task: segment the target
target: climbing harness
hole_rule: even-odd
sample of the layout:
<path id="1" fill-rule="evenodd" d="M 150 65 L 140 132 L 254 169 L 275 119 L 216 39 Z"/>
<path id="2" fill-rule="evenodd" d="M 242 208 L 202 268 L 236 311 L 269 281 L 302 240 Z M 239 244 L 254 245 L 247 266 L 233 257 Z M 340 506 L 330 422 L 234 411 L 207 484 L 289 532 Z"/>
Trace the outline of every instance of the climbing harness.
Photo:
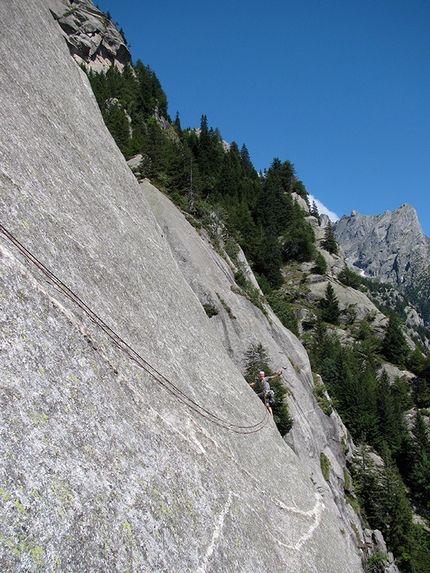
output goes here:
<path id="1" fill-rule="evenodd" d="M 210 421 L 214 424 L 235 433 L 242 434 L 249 434 L 258 432 L 266 426 L 270 418 L 269 414 L 265 408 L 265 417 L 254 425 L 239 425 L 230 423 L 222 419 L 205 408 L 196 402 L 151 365 L 113 330 L 87 305 L 65 284 L 23 245 L 0 223 L 0 231 L 19 251 L 26 259 L 32 263 L 48 278 L 49 282 L 58 288 L 76 305 L 109 337 L 114 344 L 142 369 L 146 372 L 166 390 L 172 394 L 180 401 L 188 407 Z"/>

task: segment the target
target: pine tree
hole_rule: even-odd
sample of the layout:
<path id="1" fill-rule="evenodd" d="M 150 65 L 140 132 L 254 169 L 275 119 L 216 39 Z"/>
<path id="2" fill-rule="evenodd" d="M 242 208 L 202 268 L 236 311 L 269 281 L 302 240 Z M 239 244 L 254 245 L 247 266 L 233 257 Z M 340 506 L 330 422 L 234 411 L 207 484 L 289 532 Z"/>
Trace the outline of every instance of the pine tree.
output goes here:
<path id="1" fill-rule="evenodd" d="M 327 262 L 326 260 L 320 251 L 318 251 L 315 258 L 315 265 L 311 271 L 317 274 L 324 275 L 327 271 Z"/>
<path id="2" fill-rule="evenodd" d="M 145 175 L 150 178 L 154 178 L 162 172 L 166 171 L 167 163 L 166 151 L 168 143 L 162 131 L 155 118 L 152 118 L 148 123 L 148 134 L 146 138 L 144 150 L 144 158 L 141 165 L 141 168 Z"/>
<path id="3" fill-rule="evenodd" d="M 416 413 L 414 425 L 412 431 L 412 448 L 414 453 L 412 469 L 409 478 L 411 485 L 412 493 L 414 498 L 426 512 L 430 511 L 430 437 L 422 415 L 419 411 Z"/>
<path id="4" fill-rule="evenodd" d="M 400 438 L 398 431 L 397 417 L 394 407 L 394 403 L 391 395 L 390 382 L 388 375 L 385 369 L 384 369 L 378 379 L 377 407 L 380 441 L 386 442 L 391 451 L 392 452 L 397 450 L 400 445 L 398 442 L 398 438 Z"/>
<path id="5" fill-rule="evenodd" d="M 384 467 L 379 471 L 379 482 L 382 486 L 380 490 L 380 511 L 378 516 L 381 530 L 384 535 L 388 546 L 398 558 L 400 569 L 403 570 L 402 563 L 406 566 L 410 560 L 412 525 L 412 512 L 406 494 L 406 489 L 399 473 L 388 451 L 383 452 Z"/>
<path id="6" fill-rule="evenodd" d="M 261 343 L 253 344 L 248 348 L 245 354 L 245 373 L 244 377 L 249 384 L 258 380 L 258 375 L 259 371 L 269 372 L 268 357 L 267 351 Z"/>
<path id="7" fill-rule="evenodd" d="M 291 212 L 292 216 L 287 228 L 283 234 L 283 259 L 286 263 L 291 260 L 295 260 L 301 262 L 312 261 L 315 257 L 315 234 L 310 224 L 305 219 L 301 208 L 298 202 L 294 201 L 292 207 Z"/>
<path id="8" fill-rule="evenodd" d="M 331 254 L 338 255 L 338 244 L 335 238 L 332 223 L 329 221 L 327 226 L 325 230 L 325 235 L 323 240 L 320 245 Z"/>
<path id="9" fill-rule="evenodd" d="M 412 514 L 406 494 L 403 482 L 387 450 L 383 454 L 383 465 L 376 465 L 372 459 L 368 447 L 361 445 L 361 461 L 353 469 L 353 476 L 361 508 L 370 526 L 374 529 L 379 529 L 383 534 L 389 550 L 393 552 L 399 565 L 400 571 L 414 571 L 410 566 L 410 554 L 413 546 L 412 535 Z"/>
<path id="10" fill-rule="evenodd" d="M 257 221 L 261 221 L 264 230 L 267 230 L 277 236 L 284 232 L 294 218 L 293 209 L 293 201 L 290 193 L 286 193 L 284 187 L 286 184 L 287 175 L 282 172 L 282 165 L 279 159 L 274 160 L 263 181 L 261 190 L 255 211 L 255 217 Z"/>
<path id="11" fill-rule="evenodd" d="M 410 350 L 400 326 L 399 320 L 394 317 L 390 317 L 386 330 L 382 346 L 382 351 L 387 360 L 401 367 L 405 367 L 409 356 Z"/>
<path id="12" fill-rule="evenodd" d="M 318 221 L 318 223 L 320 226 L 321 222 L 319 211 L 316 203 L 315 200 L 312 203 L 312 205 L 310 211 L 310 215 L 315 217 Z"/>
<path id="13" fill-rule="evenodd" d="M 334 289 L 330 281 L 327 285 L 325 293 L 325 298 L 320 301 L 321 312 L 321 316 L 324 321 L 334 325 L 339 325 L 339 320 L 340 312 L 338 300 L 335 294 Z"/>
<path id="14" fill-rule="evenodd" d="M 278 239 L 274 234 L 270 234 L 264 242 L 263 251 L 264 254 L 261 268 L 263 273 L 268 280 L 273 289 L 277 289 L 283 284 L 283 276 L 281 270 L 282 259 L 281 252 L 281 248 Z"/>
<path id="15" fill-rule="evenodd" d="M 175 120 L 173 124 L 174 127 L 179 137 L 181 137 L 182 133 L 179 111 L 176 112 Z"/>
<path id="16" fill-rule="evenodd" d="M 283 437 L 291 429 L 293 422 L 289 414 L 288 407 L 285 398 L 287 390 L 278 377 L 270 381 L 270 385 L 275 394 L 275 403 L 273 407 L 273 417 L 277 427 Z M 264 371 L 268 377 L 272 372 L 268 363 L 268 356 L 267 351 L 261 343 L 250 345 L 245 354 L 245 378 L 248 383 L 255 382 L 258 378 L 259 371 Z M 258 384 L 253 388 L 258 394 L 261 390 Z"/>
<path id="17" fill-rule="evenodd" d="M 349 286 L 356 289 L 360 286 L 361 282 L 360 276 L 348 267 L 346 265 L 339 274 L 337 279 L 345 285 L 345 286 Z"/>
<path id="18" fill-rule="evenodd" d="M 120 105 L 115 102 L 104 111 L 103 116 L 105 123 L 119 148 L 124 152 L 130 139 L 130 126 L 124 111 Z"/>

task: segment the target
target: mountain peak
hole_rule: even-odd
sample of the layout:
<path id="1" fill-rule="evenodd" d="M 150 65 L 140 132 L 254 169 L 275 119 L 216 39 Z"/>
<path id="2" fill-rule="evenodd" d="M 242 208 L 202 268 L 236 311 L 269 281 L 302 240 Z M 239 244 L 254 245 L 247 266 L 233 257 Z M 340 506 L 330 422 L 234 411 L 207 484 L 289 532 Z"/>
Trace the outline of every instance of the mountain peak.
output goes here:
<path id="1" fill-rule="evenodd" d="M 423 286 L 422 293 L 427 292 L 428 288 L 424 286 L 429 281 L 427 276 L 430 263 L 429 249 L 430 241 L 425 235 L 420 224 L 416 210 L 409 203 L 405 203 L 393 211 L 387 211 L 379 215 L 362 215 L 356 211 L 352 211 L 351 216 L 345 216 L 335 224 L 334 229 L 335 234 L 344 251 L 346 256 L 351 263 L 363 270 L 366 275 L 372 277 L 379 277 L 381 281 L 400 287 L 405 292 L 418 289 L 418 285 Z M 428 316 L 426 322 L 430 321 Z"/>

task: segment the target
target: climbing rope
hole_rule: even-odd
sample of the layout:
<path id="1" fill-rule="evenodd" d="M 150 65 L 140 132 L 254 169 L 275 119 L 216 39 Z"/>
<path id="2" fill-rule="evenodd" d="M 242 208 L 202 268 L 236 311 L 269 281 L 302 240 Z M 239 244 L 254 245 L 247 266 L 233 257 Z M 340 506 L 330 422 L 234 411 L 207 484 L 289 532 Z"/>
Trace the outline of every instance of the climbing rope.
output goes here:
<path id="1" fill-rule="evenodd" d="M 142 369 L 146 372 L 165 389 L 172 394 L 189 408 L 196 412 L 203 417 L 210 420 L 214 424 L 233 432 L 240 434 L 248 434 L 255 433 L 263 429 L 267 424 L 270 417 L 266 409 L 264 418 L 255 424 L 251 425 L 239 425 L 230 423 L 220 418 L 196 402 L 186 394 L 172 382 L 154 368 L 112 329 L 85 303 L 65 284 L 24 246 L 0 223 L 0 229 L 2 233 L 20 252 L 23 256 L 40 270 L 48 279 L 52 284 L 58 288 L 76 305 L 109 337 L 114 344 Z"/>

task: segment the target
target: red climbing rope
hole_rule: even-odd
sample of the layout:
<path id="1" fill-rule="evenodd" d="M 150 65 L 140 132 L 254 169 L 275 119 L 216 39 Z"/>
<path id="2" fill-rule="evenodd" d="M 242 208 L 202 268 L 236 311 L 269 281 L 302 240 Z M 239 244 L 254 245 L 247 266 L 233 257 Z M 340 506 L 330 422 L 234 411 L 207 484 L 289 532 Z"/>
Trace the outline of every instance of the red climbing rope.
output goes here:
<path id="1" fill-rule="evenodd" d="M 266 409 L 264 418 L 257 423 L 252 425 L 239 425 L 230 423 L 223 420 L 196 402 L 152 366 L 141 356 L 112 329 L 87 305 L 66 285 L 51 271 L 13 236 L 1 223 L 0 229 L 3 234 L 20 252 L 26 259 L 32 263 L 47 277 L 50 282 L 58 288 L 92 320 L 111 340 L 114 344 L 142 369 L 146 372 L 164 388 L 188 407 L 213 423 L 230 431 L 240 434 L 248 434 L 255 433 L 263 429 L 267 424 L 270 417 Z"/>

